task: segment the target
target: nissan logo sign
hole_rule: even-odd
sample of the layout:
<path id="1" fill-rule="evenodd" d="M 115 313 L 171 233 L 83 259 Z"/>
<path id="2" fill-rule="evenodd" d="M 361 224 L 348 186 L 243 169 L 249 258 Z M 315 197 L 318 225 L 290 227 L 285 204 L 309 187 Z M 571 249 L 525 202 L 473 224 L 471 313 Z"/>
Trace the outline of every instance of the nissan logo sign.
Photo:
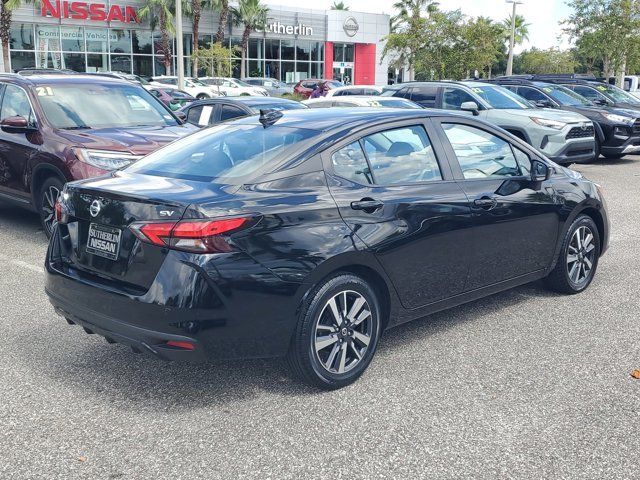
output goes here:
<path id="1" fill-rule="evenodd" d="M 350 37 L 352 37 L 356 35 L 359 29 L 359 25 L 355 18 L 351 16 L 346 18 L 343 24 L 343 29 L 346 34 Z"/>
<path id="2" fill-rule="evenodd" d="M 92 217 L 96 217 L 100 212 L 102 206 L 100 201 L 99 200 L 95 200 L 91 203 L 89 211 Z"/>

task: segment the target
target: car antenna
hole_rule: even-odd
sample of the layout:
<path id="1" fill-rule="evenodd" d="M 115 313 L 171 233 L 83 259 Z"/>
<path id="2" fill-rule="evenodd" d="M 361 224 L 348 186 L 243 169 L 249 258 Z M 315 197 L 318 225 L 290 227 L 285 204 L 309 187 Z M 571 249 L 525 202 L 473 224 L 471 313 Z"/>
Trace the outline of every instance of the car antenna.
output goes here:
<path id="1" fill-rule="evenodd" d="M 260 115 L 259 120 L 265 129 L 274 124 L 283 116 L 282 112 L 278 110 L 268 109 L 260 109 Z"/>

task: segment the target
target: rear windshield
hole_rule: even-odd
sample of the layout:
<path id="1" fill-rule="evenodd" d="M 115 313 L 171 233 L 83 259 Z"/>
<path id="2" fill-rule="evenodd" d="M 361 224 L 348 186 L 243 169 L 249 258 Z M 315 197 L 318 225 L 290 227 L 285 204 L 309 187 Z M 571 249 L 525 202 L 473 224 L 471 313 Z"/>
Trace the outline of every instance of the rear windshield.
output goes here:
<path id="1" fill-rule="evenodd" d="M 177 121 L 153 96 L 140 86 L 125 84 L 115 84 L 107 85 L 95 83 L 78 83 L 74 82 L 65 84 L 37 85 L 36 92 L 46 118 L 54 128 L 65 129 L 83 129 L 116 128 L 143 126 L 157 126 L 178 125 Z"/>
<path id="2" fill-rule="evenodd" d="M 278 111 L 285 110 L 304 109 L 308 107 L 300 103 L 296 102 L 273 102 L 271 103 L 267 102 L 263 103 L 249 105 L 252 110 L 256 113 L 260 113 L 260 109 L 267 110 L 276 110 Z"/>
<path id="3" fill-rule="evenodd" d="M 126 169 L 130 172 L 172 178 L 206 182 L 214 181 L 233 184 L 241 183 L 262 168 L 280 161 L 289 159 L 304 149 L 307 140 L 317 135 L 317 131 L 303 128 L 272 126 L 265 129 L 262 125 L 246 124 L 226 124 L 205 129 L 170 144 L 145 157 Z"/>

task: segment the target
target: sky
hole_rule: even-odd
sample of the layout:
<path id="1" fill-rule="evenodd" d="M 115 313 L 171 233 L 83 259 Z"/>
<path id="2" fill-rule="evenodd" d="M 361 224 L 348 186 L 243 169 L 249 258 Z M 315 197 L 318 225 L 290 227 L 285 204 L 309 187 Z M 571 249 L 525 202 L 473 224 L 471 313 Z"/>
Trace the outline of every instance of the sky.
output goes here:
<path id="1" fill-rule="evenodd" d="M 530 25 L 530 41 L 519 47 L 516 51 L 532 47 L 547 48 L 555 46 L 567 47 L 566 39 L 557 40 L 562 31 L 558 23 L 569 15 L 570 10 L 565 4 L 565 0 L 522 0 L 522 4 L 517 6 L 517 13 L 522 14 Z M 439 0 L 440 8 L 444 10 L 452 10 L 460 8 L 464 14 L 475 17 L 480 15 L 487 16 L 500 21 L 508 17 L 511 13 L 512 5 L 507 3 L 503 0 Z M 344 0 L 345 4 L 353 11 L 376 13 L 383 13 L 393 15 L 392 6 L 395 0 Z M 297 7 L 301 6 L 300 0 L 264 0 L 266 4 Z M 328 9 L 333 4 L 333 0 L 316 0 L 318 1 L 303 5 L 308 8 L 321 9 Z"/>

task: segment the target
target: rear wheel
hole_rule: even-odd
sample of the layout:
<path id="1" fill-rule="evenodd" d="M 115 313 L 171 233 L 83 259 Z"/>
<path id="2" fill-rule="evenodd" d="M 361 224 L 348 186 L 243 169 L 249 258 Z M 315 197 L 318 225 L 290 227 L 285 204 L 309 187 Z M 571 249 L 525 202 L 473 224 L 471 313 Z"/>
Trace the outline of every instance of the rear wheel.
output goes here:
<path id="1" fill-rule="evenodd" d="M 50 177 L 44 181 L 39 190 L 37 198 L 37 205 L 43 230 L 48 239 L 51 237 L 56 222 L 55 215 L 55 204 L 61 191 L 63 190 L 64 183 L 56 177 Z"/>
<path id="2" fill-rule="evenodd" d="M 200 100 L 209 98 L 209 96 L 203 93 L 201 93 L 197 95 L 196 98 Z"/>
<path id="3" fill-rule="evenodd" d="M 555 267 L 546 280 L 547 285 L 553 290 L 561 293 L 574 294 L 584 291 L 590 284 L 595 274 L 598 264 L 600 253 L 600 240 L 597 226 L 591 218 L 585 215 L 580 215 L 573 223 L 565 235 L 559 258 Z"/>
<path id="4" fill-rule="evenodd" d="M 287 357 L 288 362 L 294 374 L 306 383 L 325 389 L 337 389 L 353 383 L 364 371 L 371 361 L 376 349 L 381 327 L 380 308 L 376 293 L 362 278 L 350 274 L 340 274 L 329 279 L 312 291 L 299 319 Z"/>

